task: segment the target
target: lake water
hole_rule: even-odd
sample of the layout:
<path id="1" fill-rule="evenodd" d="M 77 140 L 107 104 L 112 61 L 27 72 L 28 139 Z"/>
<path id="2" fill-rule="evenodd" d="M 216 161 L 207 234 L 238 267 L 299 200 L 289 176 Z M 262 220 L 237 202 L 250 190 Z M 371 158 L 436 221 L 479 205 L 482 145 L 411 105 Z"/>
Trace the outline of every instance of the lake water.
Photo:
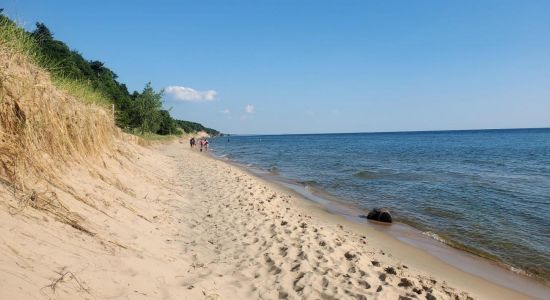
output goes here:
<path id="1" fill-rule="evenodd" d="M 210 142 L 215 155 L 292 180 L 298 184 L 335 196 L 360 208 L 387 207 L 397 221 L 406 223 L 448 244 L 506 264 L 517 271 L 535 275 L 546 280 L 550 279 L 550 129 L 518 129 L 512 130 L 444 131 L 432 132 L 366 133 L 342 134 L 238 136 L 215 138 Z"/>

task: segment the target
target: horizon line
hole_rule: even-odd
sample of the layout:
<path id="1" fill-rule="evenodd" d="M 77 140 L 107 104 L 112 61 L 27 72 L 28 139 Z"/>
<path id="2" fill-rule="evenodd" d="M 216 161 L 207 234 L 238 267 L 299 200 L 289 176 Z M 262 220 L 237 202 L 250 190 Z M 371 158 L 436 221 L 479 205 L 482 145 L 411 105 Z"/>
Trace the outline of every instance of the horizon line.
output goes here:
<path id="1" fill-rule="evenodd" d="M 325 135 L 348 134 L 371 134 L 394 133 L 417 133 L 440 132 L 470 131 L 487 131 L 522 130 L 545 129 L 550 129 L 550 125 L 549 127 L 527 127 L 505 128 L 488 128 L 466 129 L 447 129 L 425 130 L 409 130 L 387 131 L 369 131 L 347 132 L 337 132 L 315 133 L 258 133 L 254 134 L 238 133 L 220 133 L 226 136 L 267 136 L 290 135 Z"/>

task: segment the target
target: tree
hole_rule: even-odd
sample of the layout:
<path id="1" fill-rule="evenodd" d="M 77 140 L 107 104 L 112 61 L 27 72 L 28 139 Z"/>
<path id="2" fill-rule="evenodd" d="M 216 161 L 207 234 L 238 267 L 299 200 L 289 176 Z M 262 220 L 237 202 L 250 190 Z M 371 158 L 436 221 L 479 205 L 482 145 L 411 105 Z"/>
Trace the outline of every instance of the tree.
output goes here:
<path id="1" fill-rule="evenodd" d="M 164 135 L 174 134 L 178 133 L 178 131 L 176 125 L 173 118 L 170 115 L 169 110 L 160 110 L 160 119 L 159 128 L 157 132 L 157 134 Z"/>
<path id="2" fill-rule="evenodd" d="M 138 94 L 134 102 L 133 113 L 133 118 L 135 123 L 140 130 L 141 134 L 148 132 L 157 132 L 160 127 L 161 115 L 160 111 L 162 107 L 162 101 L 163 91 L 155 92 L 149 81 L 146 85 L 141 94 Z"/>
<path id="3" fill-rule="evenodd" d="M 9 42 L 21 37 L 17 34 L 9 34 L 15 32 L 23 34 L 33 45 L 33 50 L 37 55 L 36 63 L 50 72 L 53 78 L 71 81 L 86 85 L 91 89 L 99 93 L 114 105 L 116 110 L 115 121 L 118 126 L 130 132 L 155 132 L 161 134 L 178 134 L 180 128 L 188 132 L 194 132 L 202 130 L 214 135 L 219 132 L 193 122 L 175 120 L 171 117 L 169 111 L 161 111 L 162 107 L 161 99 L 163 92 L 155 92 L 149 82 L 141 93 L 137 92 L 130 93 L 126 85 L 118 81 L 118 75 L 99 60 L 89 60 L 76 50 L 72 49 L 62 41 L 54 39 L 54 34 L 43 22 L 37 22 L 34 30 L 29 32 L 18 27 L 16 23 L 3 14 L 4 10 L 0 7 L 0 38 L 4 42 Z"/>
<path id="4" fill-rule="evenodd" d="M 54 40 L 53 39 L 53 34 L 45 24 L 41 22 L 36 22 L 36 28 L 31 34 L 31 36 L 35 37 L 39 42 L 48 41 Z"/>

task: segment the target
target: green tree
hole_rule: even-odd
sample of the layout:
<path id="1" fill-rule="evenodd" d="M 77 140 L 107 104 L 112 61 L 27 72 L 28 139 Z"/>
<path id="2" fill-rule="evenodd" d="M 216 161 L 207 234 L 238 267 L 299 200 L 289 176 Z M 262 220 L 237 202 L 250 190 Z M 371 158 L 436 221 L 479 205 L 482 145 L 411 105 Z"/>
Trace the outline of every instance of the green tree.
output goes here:
<path id="1" fill-rule="evenodd" d="M 160 120 L 158 132 L 156 133 L 162 135 L 177 134 L 178 132 L 176 125 L 173 118 L 170 115 L 169 110 L 160 110 Z"/>
<path id="2" fill-rule="evenodd" d="M 43 22 L 37 22 L 34 30 L 30 32 L 18 27 L 16 23 L 3 14 L 4 10 L 0 7 L 0 42 L 8 44 L 17 40 L 18 34 L 12 34 L 15 28 L 26 37 L 30 37 L 29 41 L 32 45 L 32 50 L 37 58 L 36 63 L 51 73 L 52 77 L 69 81 L 73 80 L 87 85 L 104 96 L 114 104 L 116 109 L 116 124 L 123 129 L 132 132 L 138 131 L 142 133 L 149 132 L 155 132 L 161 134 L 178 134 L 180 128 L 188 132 L 194 132 L 203 130 L 213 135 L 219 134 L 216 130 L 205 127 L 198 123 L 173 119 L 168 111 L 162 109 L 162 91 L 156 93 L 148 83 L 142 93 L 136 92 L 130 93 L 126 85 L 117 81 L 118 75 L 99 60 L 88 60 L 79 52 L 70 48 L 67 44 L 54 38 L 54 34 Z"/>
<path id="3" fill-rule="evenodd" d="M 133 103 L 133 123 L 136 124 L 142 135 L 146 132 L 156 132 L 159 130 L 162 116 L 160 112 L 162 107 L 162 101 L 163 91 L 156 92 L 152 87 L 150 82 L 146 84 L 146 85 L 141 94 L 138 94 Z"/>
<path id="4" fill-rule="evenodd" d="M 53 39 L 53 34 L 45 24 L 41 22 L 36 22 L 36 29 L 32 32 L 31 36 L 33 36 L 39 42 L 48 41 L 52 41 Z"/>

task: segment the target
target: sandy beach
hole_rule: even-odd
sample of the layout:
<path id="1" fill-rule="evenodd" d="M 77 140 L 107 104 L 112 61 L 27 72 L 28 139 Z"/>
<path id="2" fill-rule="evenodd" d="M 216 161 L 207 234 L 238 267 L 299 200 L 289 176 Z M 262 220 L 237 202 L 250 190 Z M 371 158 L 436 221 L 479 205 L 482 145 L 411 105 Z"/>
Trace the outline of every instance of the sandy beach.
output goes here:
<path id="1" fill-rule="evenodd" d="M 454 268 L 424 251 L 401 242 L 385 233 L 326 212 L 318 205 L 286 189 L 254 176 L 239 168 L 188 148 L 187 143 L 180 142 L 146 148 L 118 140 L 117 155 L 104 156 L 102 165 L 68 167 L 63 177 L 67 186 L 49 186 L 47 192 L 54 193 L 80 219 L 87 232 L 56 221 L 55 217 L 29 208 L 14 210 L 17 206 L 6 186 L 2 186 L 0 217 L 0 299 L 320 299 L 529 299 L 525 295 Z"/>

